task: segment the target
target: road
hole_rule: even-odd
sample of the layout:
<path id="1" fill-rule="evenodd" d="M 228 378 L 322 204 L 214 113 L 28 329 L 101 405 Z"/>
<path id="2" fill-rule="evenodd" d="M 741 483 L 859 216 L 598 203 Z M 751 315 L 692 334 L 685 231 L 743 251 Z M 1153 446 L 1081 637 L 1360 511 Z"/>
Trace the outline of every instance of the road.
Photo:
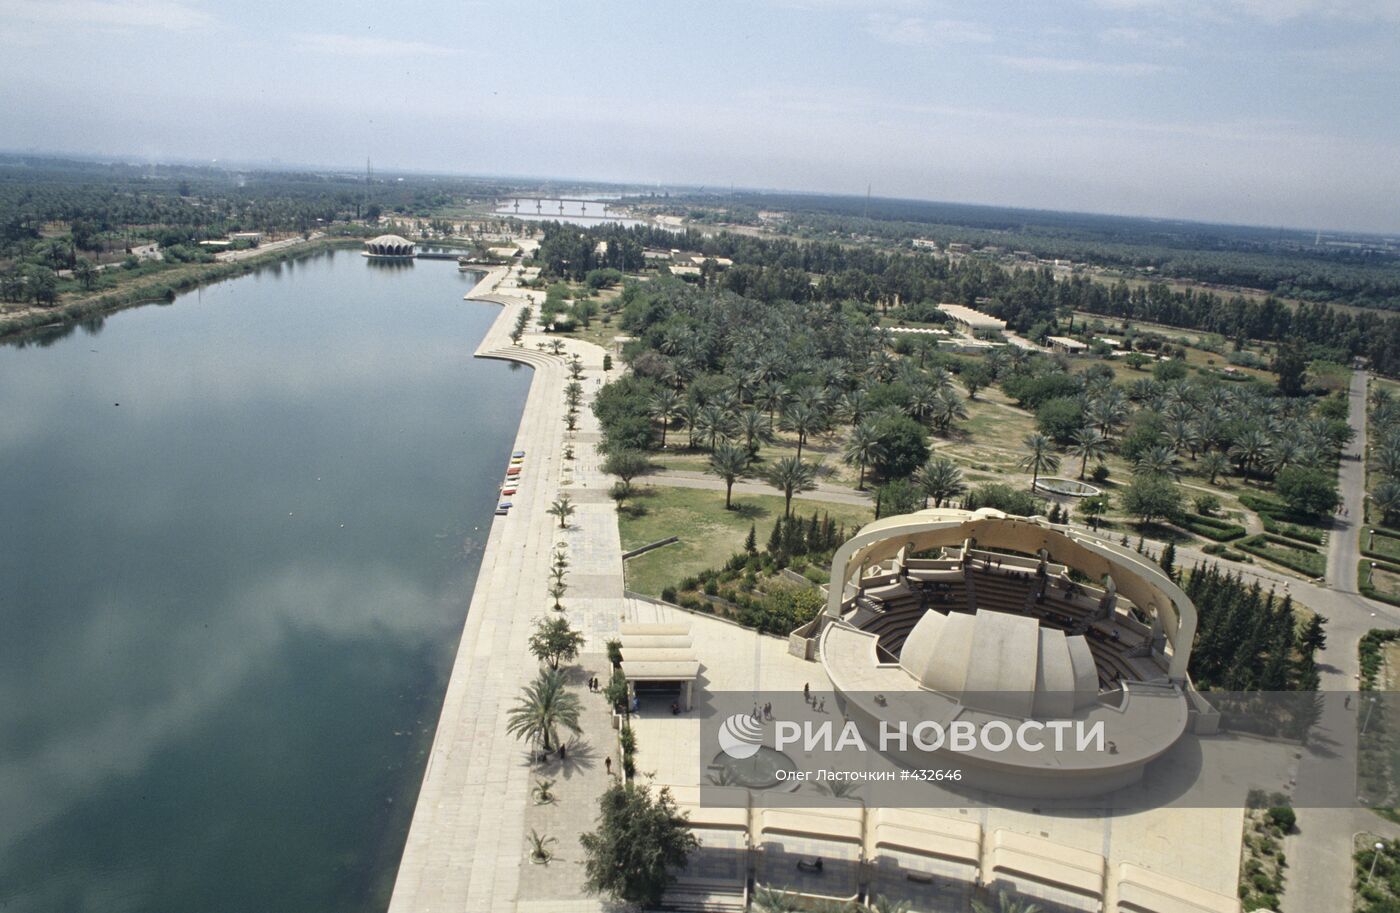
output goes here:
<path id="1" fill-rule="evenodd" d="M 725 483 L 716 477 L 697 472 L 680 470 L 663 470 L 645 478 L 646 482 L 653 485 L 718 491 L 722 493 L 725 489 Z M 844 486 L 830 485 L 819 483 L 813 491 L 795 494 L 794 499 L 818 501 L 873 507 L 873 498 L 869 492 L 860 492 Z M 781 491 L 760 481 L 746 480 L 735 483 L 733 490 L 734 495 L 760 495 L 781 497 Z"/>
<path id="2" fill-rule="evenodd" d="M 1365 515 L 1365 455 L 1367 435 L 1367 376 L 1365 371 L 1355 371 L 1349 389 L 1349 423 L 1356 431 L 1354 438 L 1344 449 L 1339 470 L 1339 493 L 1342 499 L 1342 513 L 1334 519 L 1334 526 L 1330 536 L 1326 579 L 1330 588 L 1345 593 L 1357 593 L 1357 567 L 1360 556 L 1360 531 Z"/>

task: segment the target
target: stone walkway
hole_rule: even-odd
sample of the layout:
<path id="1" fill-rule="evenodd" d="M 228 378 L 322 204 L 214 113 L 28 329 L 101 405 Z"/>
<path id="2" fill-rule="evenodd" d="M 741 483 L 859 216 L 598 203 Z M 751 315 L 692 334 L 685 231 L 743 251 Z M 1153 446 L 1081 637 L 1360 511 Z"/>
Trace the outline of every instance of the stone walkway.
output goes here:
<path id="1" fill-rule="evenodd" d="M 597 900 L 583 897 L 581 868 L 564 864 L 550 873 L 550 884 L 560 872 L 575 876 L 555 886 L 558 896 L 522 902 L 522 877 L 535 881 L 537 870 L 527 862 L 526 810 L 534 780 L 525 746 L 506 732 L 507 713 L 538 668 L 526 645 L 536 620 L 551 612 L 547 588 L 553 552 L 562 544 L 569 557 L 569 592 L 563 599 L 570 622 L 588 637 L 585 650 L 600 653 L 607 638 L 617 631 L 622 602 L 621 548 L 614 506 L 608 498 L 576 497 L 577 508 L 565 530 L 545 511 L 562 492 L 606 491 L 609 486 L 594 447 L 599 431 L 589 405 L 602 375 L 602 348 L 568 339 L 563 358 L 535 348 L 545 337 L 528 334 L 518 348 L 508 338 L 520 310 L 542 299 L 542 293 L 515 287 L 507 268 L 492 270 L 466 298 L 496 302 L 504 307 L 474 354 L 524 363 L 536 369 L 514 448 L 527 451 L 524 478 L 509 515 L 494 518 L 389 907 L 391 913 L 603 909 Z M 583 359 L 585 396 L 576 434 L 565 431 L 563 391 L 570 378 L 565 360 L 576 353 Z M 570 806 L 594 811 L 604 778 L 589 776 L 570 788 Z M 586 736 L 600 746 L 611 735 L 589 730 Z M 576 459 L 565 462 L 562 450 L 572 441 Z M 560 853 L 570 838 L 560 832 Z M 566 852 L 575 854 L 577 835 Z"/>

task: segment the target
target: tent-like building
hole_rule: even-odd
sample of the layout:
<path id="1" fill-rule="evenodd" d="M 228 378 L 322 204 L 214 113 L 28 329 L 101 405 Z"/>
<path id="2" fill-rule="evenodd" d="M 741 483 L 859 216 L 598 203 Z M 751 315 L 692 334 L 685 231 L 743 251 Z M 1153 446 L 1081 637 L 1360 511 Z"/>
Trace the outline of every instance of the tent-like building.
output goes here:
<path id="1" fill-rule="evenodd" d="M 400 236 L 385 234 L 372 239 L 366 242 L 363 255 L 370 258 L 385 259 L 412 259 L 415 255 L 415 247 L 414 243 Z"/>

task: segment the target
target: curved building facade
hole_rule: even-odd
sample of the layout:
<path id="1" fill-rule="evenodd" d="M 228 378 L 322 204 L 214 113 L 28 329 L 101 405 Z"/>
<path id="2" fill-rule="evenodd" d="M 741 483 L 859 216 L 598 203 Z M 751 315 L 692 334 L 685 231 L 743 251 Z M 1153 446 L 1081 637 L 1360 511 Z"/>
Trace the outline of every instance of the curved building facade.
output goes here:
<path id="1" fill-rule="evenodd" d="M 365 242 L 364 256 L 372 258 L 393 259 L 410 259 L 414 257 L 416 252 L 414 243 L 400 236 L 385 234 Z"/>
<path id="2" fill-rule="evenodd" d="M 992 510 L 936 509 L 875 521 L 842 546 L 833 558 L 829 599 L 817 643 L 821 661 L 846 716 L 876 742 L 875 732 L 915 720 L 961 721 L 1027 731 L 1059 726 L 1103 733 L 1093 749 L 1080 746 L 925 751 L 911 745 L 897 752 L 900 763 L 913 767 L 958 766 L 973 786 L 1010 795 L 1084 797 L 1111 792 L 1140 781 L 1147 765 L 1170 750 L 1189 728 L 1194 704 L 1200 707 L 1186 674 L 1196 623 L 1196 608 L 1174 582 L 1143 556 L 1080 530 Z"/>

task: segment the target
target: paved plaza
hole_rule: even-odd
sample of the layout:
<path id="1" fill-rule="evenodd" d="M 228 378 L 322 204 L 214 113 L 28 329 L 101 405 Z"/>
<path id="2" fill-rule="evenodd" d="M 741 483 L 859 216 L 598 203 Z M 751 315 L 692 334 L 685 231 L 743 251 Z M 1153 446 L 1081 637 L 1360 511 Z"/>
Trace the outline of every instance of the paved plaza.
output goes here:
<path id="1" fill-rule="evenodd" d="M 503 310 L 481 342 L 475 355 L 521 362 L 536 369 L 514 449 L 526 451 L 525 474 L 510 514 L 494 519 L 390 904 L 391 913 L 417 911 L 598 910 L 598 900 L 582 899 L 582 872 L 577 863 L 578 833 L 592 826 L 591 818 L 607 779 L 599 770 L 612 733 L 602 728 L 581 676 L 576 684 L 588 709 L 585 732 L 595 763 L 560 778 L 561 804 L 572 816 L 555 824 L 560 865 L 551 863 L 547 880 L 527 860 L 527 809 L 536 773 L 521 742 L 506 732 L 507 712 L 538 667 L 526 644 L 536 620 L 549 614 L 548 575 L 555 549 L 562 547 L 569 556 L 569 592 L 563 600 L 570 623 L 585 633 L 588 653 L 599 653 L 619 628 L 623 589 L 620 539 L 613 501 L 591 496 L 611 487 L 595 447 L 599 429 L 589 406 L 602 376 L 603 349 L 569 339 L 562 357 L 535 348 L 545 337 L 528 333 L 517 348 L 508 337 L 520 310 L 541 300 L 543 294 L 515 286 L 505 268 L 492 270 L 467 297 L 501 304 Z M 565 431 L 563 391 L 570 378 L 566 361 L 576 354 L 583 360 L 585 393 L 576 434 Z M 565 530 L 546 514 L 549 505 L 564 492 L 578 505 Z M 563 459 L 565 443 L 573 443 L 575 460 Z M 547 886 L 560 893 L 542 899 L 537 892 Z"/>

